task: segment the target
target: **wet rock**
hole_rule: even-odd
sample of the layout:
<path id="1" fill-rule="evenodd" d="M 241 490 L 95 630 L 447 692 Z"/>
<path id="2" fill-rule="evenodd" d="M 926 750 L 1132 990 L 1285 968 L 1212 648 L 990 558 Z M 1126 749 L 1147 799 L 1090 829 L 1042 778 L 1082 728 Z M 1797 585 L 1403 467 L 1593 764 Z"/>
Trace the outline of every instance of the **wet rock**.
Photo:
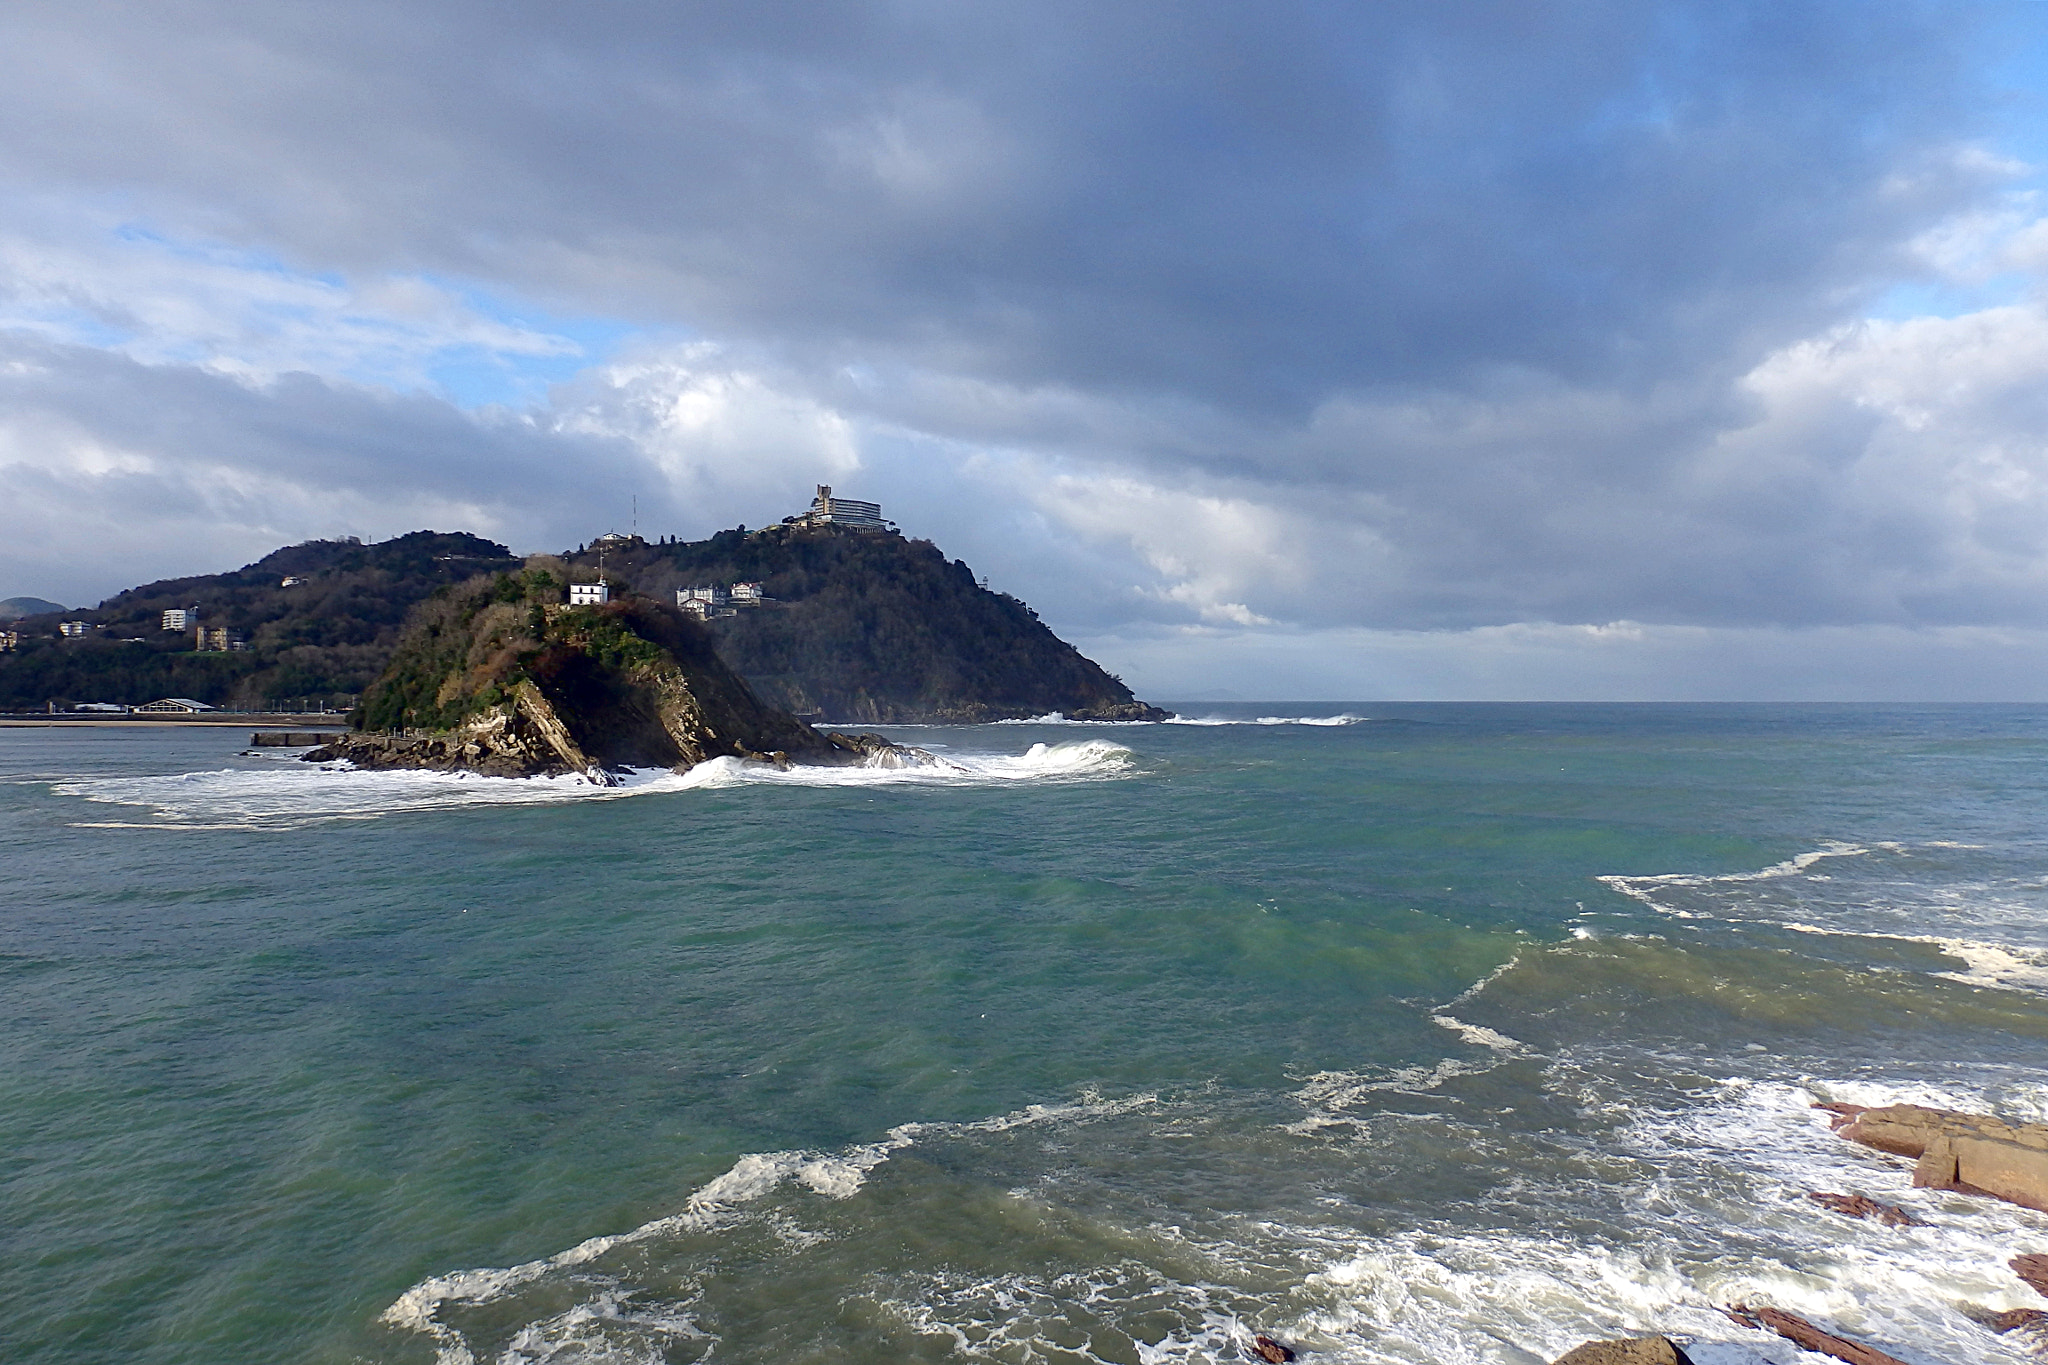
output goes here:
<path id="1" fill-rule="evenodd" d="M 2048 1296 L 2048 1254 L 2023 1254 L 2013 1258 L 2007 1264 L 2025 1282 L 2044 1296 Z"/>
<path id="2" fill-rule="evenodd" d="M 310 762 L 344 759 L 359 768 L 415 768 L 509 776 L 579 775 L 597 785 L 614 785 L 622 769 L 668 768 L 680 771 L 717 757 L 765 763 L 845 766 L 919 761 L 921 755 L 870 734 L 826 734 L 760 700 L 717 655 L 703 627 L 667 605 L 634 597 L 576 609 L 543 599 L 555 589 L 531 576 L 479 581 L 417 610 L 384 673 L 364 695 L 361 731 L 337 737 L 304 756 Z"/>
<path id="3" fill-rule="evenodd" d="M 1610 1340 L 1585 1343 L 1568 1352 L 1557 1360 L 1553 1365 L 1693 1365 L 1683 1349 L 1661 1335 L 1642 1338 Z"/>
<path id="4" fill-rule="evenodd" d="M 2035 1309 L 2015 1309 L 1981 1316 L 1977 1319 L 1999 1334 L 2011 1334 L 2025 1350 L 2038 1357 L 2048 1358 L 2048 1312 Z"/>
<path id="5" fill-rule="evenodd" d="M 1175 713 L 1135 700 L 1123 702 L 1106 702 L 1082 708 L 1070 709 L 1064 713 L 1069 720 L 1107 722 L 1159 722 L 1175 719 Z"/>
<path id="6" fill-rule="evenodd" d="M 1259 1359 L 1273 1365 L 1284 1365 L 1296 1359 L 1296 1351 L 1266 1335 L 1261 1334 L 1254 1338 L 1252 1350 Z"/>
<path id="7" fill-rule="evenodd" d="M 1835 1130 L 1844 1138 L 1887 1152 L 1916 1159 L 1914 1186 L 1994 1197 L 2026 1207 L 2048 1212 L 2048 1125 L 2010 1122 L 1996 1117 L 1905 1104 L 1873 1108 L 1834 1104 L 1818 1106 L 1836 1113 Z"/>
<path id="8" fill-rule="evenodd" d="M 1925 1226 L 1924 1221 L 1915 1217 L 1902 1208 L 1871 1199 L 1866 1196 L 1816 1192 L 1807 1194 L 1809 1199 L 1835 1212 L 1859 1219 L 1874 1218 L 1886 1226 Z"/>
<path id="9" fill-rule="evenodd" d="M 1836 1336 L 1791 1313 L 1768 1307 L 1753 1308 L 1738 1304 L 1724 1310 L 1731 1319 L 1744 1327 L 1771 1331 L 1793 1342 L 1802 1349 L 1830 1356 L 1851 1365 L 1906 1365 L 1896 1357 L 1846 1338 Z"/>

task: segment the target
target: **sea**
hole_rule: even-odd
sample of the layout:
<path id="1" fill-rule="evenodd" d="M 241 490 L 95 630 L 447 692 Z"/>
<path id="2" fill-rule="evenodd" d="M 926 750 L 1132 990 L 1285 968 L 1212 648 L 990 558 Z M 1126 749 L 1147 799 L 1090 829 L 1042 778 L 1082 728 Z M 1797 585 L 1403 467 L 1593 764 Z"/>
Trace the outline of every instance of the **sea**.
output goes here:
<path id="1" fill-rule="evenodd" d="M 901 766 L 783 772 L 724 761 L 600 785 L 320 767 L 217 727 L 0 729 L 0 1358 L 11 1365 L 716 1362 L 975 1362 L 1148 1365 L 1246 1360 L 1259 1333 L 1319 1362 L 1535 1365 L 1590 1339 L 1664 1332 L 1702 1365 L 1819 1361 L 1722 1313 L 1732 1303 L 1776 1305 L 1917 1365 L 2036 1360 L 1979 1319 L 2045 1301 L 2006 1269 L 2009 1256 L 2048 1249 L 2048 1214 L 1910 1185 L 1910 1163 L 1836 1138 L 1816 1103 L 1905 1101 L 2048 1120 L 2048 707 L 1415 704 L 1183 705 L 1180 723 L 888 728 L 929 756 Z M 1907 1207 L 1924 1225 L 1892 1228 L 1830 1212 L 1813 1192 L 1860 1194 Z"/>

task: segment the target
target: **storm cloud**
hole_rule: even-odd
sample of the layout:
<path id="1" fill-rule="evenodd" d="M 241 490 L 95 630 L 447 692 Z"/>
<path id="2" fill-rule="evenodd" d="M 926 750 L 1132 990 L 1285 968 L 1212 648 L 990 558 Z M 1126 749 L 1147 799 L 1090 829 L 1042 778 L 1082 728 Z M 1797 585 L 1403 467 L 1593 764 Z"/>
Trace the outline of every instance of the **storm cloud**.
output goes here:
<path id="1" fill-rule="evenodd" d="M 301 536 L 459 525 L 541 550 L 618 525 L 637 496 L 644 529 L 692 534 L 784 514 L 819 480 L 855 489 L 1036 603 L 1056 626 L 1154 661 L 1177 682 L 1257 642 L 1452 639 L 1468 654 L 1508 628 L 1603 628 L 1874 633 L 2048 629 L 2048 329 L 2037 282 L 2048 251 L 2025 157 L 2027 109 L 1994 54 L 2035 23 L 2026 10 L 1889 4 L 1282 5 L 442 4 L 11 4 L 0 21 L 0 495 L 11 502 L 6 590 L 96 595 L 141 577 L 219 566 Z M 93 556 L 93 535 L 117 526 L 120 549 Z"/>

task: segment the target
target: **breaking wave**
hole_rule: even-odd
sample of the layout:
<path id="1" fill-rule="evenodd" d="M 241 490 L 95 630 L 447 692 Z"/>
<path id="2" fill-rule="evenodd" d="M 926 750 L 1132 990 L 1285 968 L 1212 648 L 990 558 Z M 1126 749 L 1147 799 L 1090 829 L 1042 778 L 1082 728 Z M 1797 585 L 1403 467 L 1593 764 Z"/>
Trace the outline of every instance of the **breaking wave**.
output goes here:
<path id="1" fill-rule="evenodd" d="M 1069 719 L 1058 711 L 1037 717 L 999 720 L 989 724 L 1004 726 L 1073 726 L 1095 729 L 1111 726 L 1133 726 L 1170 725 L 1204 727 L 1245 726 L 1289 726 L 1340 727 L 1368 722 L 1371 718 L 1347 713 L 1323 716 L 1293 716 L 1273 715 L 1237 718 L 1218 716 L 1175 716 L 1163 721 L 1079 721 Z"/>
<path id="2" fill-rule="evenodd" d="M 1595 879 L 1666 919 L 1764 926 L 1801 934 L 1925 945 L 1958 967 L 1927 974 L 1974 986 L 2048 994 L 2048 947 L 2042 946 L 2048 920 L 2038 877 L 2005 880 L 1959 877 L 1941 861 L 1980 847 L 1951 841 L 1858 843 L 1830 840 L 1809 851 L 1753 871 L 1718 874 L 1607 875 Z M 1574 935 L 1591 933 L 1580 925 Z"/>
<path id="3" fill-rule="evenodd" d="M 794 1151 L 749 1154 L 688 1197 L 684 1209 L 620 1234 L 593 1237 L 563 1251 L 515 1266 L 475 1268 L 431 1277 L 410 1287 L 379 1316 L 382 1323 L 432 1339 L 437 1349 L 437 1365 L 473 1365 L 477 1355 L 464 1333 L 441 1317 L 450 1305 L 473 1307 L 502 1300 L 527 1286 L 557 1278 L 597 1290 L 570 1310 L 526 1325 L 501 1360 L 588 1359 L 591 1342 L 578 1339 L 577 1329 L 602 1321 L 619 1321 L 617 1309 L 635 1296 L 621 1284 L 585 1274 L 587 1267 L 615 1250 L 691 1234 L 727 1230 L 748 1219 L 748 1208 L 790 1183 L 828 1200 L 843 1201 L 859 1193 L 871 1172 L 900 1151 L 931 1137 L 999 1133 L 1035 1125 L 1080 1122 L 1123 1114 L 1157 1104 L 1157 1095 L 1145 1093 L 1111 1100 L 1090 1093 L 1069 1104 L 1035 1104 L 1003 1115 L 967 1123 L 908 1123 L 890 1130 L 882 1140 L 832 1152 Z M 716 1341 L 686 1310 L 687 1304 L 670 1304 L 631 1323 L 656 1348 L 688 1341 Z M 800 1245 L 807 1239 L 798 1231 L 793 1238 Z M 668 1358 L 657 1349 L 648 1358 Z"/>
<path id="4" fill-rule="evenodd" d="M 144 818 L 80 820 L 78 826 L 116 828 L 295 828 L 320 822 L 375 819 L 397 814 L 492 806 L 548 806 L 576 802 L 621 800 L 657 794 L 762 785 L 819 787 L 934 786 L 992 786 L 1101 780 L 1133 771 L 1136 758 L 1128 748 L 1105 739 L 1031 746 L 1022 754 L 961 754 L 940 756 L 916 750 L 874 756 L 855 767 L 777 767 L 721 757 L 680 773 L 647 769 L 630 773 L 616 786 L 599 786 L 579 776 L 504 778 L 465 773 L 357 770 L 344 763 L 309 765 L 294 759 L 255 759 L 247 766 L 160 776 L 77 778 L 53 782 L 54 792 L 100 805 L 131 808 Z"/>
<path id="5" fill-rule="evenodd" d="M 1218 726 L 1286 726 L 1341 727 L 1369 722 L 1370 717 L 1343 713 L 1329 716 L 1264 716 L 1253 718 L 1204 717 L 1178 717 L 1164 723 L 1203 727 Z"/>

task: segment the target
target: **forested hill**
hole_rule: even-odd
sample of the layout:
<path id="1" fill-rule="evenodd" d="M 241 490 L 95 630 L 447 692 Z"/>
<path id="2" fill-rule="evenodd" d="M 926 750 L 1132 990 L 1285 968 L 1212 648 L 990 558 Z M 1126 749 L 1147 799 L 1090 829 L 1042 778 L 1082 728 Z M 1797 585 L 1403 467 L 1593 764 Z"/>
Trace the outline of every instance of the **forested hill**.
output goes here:
<path id="1" fill-rule="evenodd" d="M 383 670 L 409 610 L 438 589 L 476 576 L 520 567 L 506 547 L 470 534 L 420 531 L 368 546 L 355 540 L 312 541 L 284 548 L 233 572 L 160 581 L 121 592 L 95 608 L 27 618 L 13 625 L 22 635 L 17 651 L 0 654 L 0 709 L 31 709 L 54 703 L 105 702 L 134 705 L 173 695 L 242 708 L 315 702 L 346 706 Z M 228 631 L 247 645 L 237 652 L 200 651 L 195 631 L 164 632 L 161 613 L 170 608 L 197 608 L 198 626 Z M 85 621 L 89 632 L 82 638 L 58 638 L 58 620 Z"/>
<path id="2" fill-rule="evenodd" d="M 980 721 L 1061 713 L 1084 719 L 1160 719 L 1166 714 L 1137 701 L 1125 685 L 1054 634 L 1023 601 L 981 587 L 965 562 L 947 559 L 930 541 L 906 539 L 895 532 L 781 524 L 758 531 L 728 530 L 700 542 L 648 542 L 632 539 L 607 547 L 603 564 L 613 582 L 668 602 L 676 588 L 758 582 L 773 602 L 710 621 L 721 654 L 770 705 L 835 722 Z M 570 558 L 580 571 L 595 569 L 598 556 L 588 551 Z"/>

